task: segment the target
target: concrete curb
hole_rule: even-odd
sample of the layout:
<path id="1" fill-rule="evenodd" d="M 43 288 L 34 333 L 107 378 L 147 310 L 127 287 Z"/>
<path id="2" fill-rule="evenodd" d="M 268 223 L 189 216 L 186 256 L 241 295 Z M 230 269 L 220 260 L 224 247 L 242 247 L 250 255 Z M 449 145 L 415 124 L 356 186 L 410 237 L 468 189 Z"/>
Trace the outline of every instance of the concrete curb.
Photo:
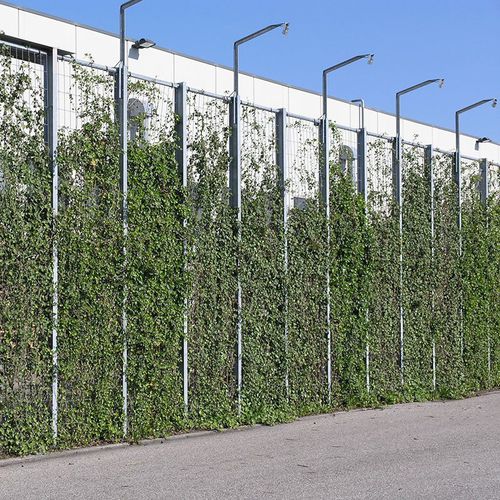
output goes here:
<path id="1" fill-rule="evenodd" d="M 239 432 L 245 431 L 265 426 L 261 424 L 256 424 L 233 428 L 217 430 L 203 430 L 176 434 L 162 438 L 157 438 L 140 440 L 136 443 L 123 442 L 106 444 L 98 444 L 94 446 L 57 451 L 53 451 L 43 454 L 0 459 L 0 469 L 11 466 L 28 464 L 52 459 L 65 458 L 104 452 L 112 450 L 134 446 L 147 446 L 158 445 L 188 439 L 205 437 L 211 435 Z"/>
<path id="2" fill-rule="evenodd" d="M 103 444 L 81 448 L 66 450 L 49 452 L 45 454 L 0 459 L 0 469 L 12 466 L 34 463 L 47 460 L 85 455 L 134 446 L 150 446 L 163 444 L 188 439 L 200 438 L 213 435 L 242 432 L 268 426 L 261 424 L 256 424 L 254 425 L 247 425 L 234 428 L 215 430 L 203 430 L 176 434 L 162 438 L 147 439 L 141 440 L 136 443 L 123 442 L 107 444 Z M 489 391 L 481 391 L 466 398 L 455 400 L 437 400 L 422 402 L 416 402 L 402 403 L 373 408 L 355 408 L 351 410 L 342 410 L 330 413 L 308 415 L 292 421 L 307 421 L 324 418 L 331 418 L 338 414 L 346 413 L 361 412 L 372 410 L 381 410 L 390 409 L 401 405 L 405 406 L 418 405 L 424 403 L 447 403 L 453 401 L 460 401 L 483 396 L 500 394 L 500 390 L 493 390 Z M 287 422 L 277 425 L 287 425 Z"/>

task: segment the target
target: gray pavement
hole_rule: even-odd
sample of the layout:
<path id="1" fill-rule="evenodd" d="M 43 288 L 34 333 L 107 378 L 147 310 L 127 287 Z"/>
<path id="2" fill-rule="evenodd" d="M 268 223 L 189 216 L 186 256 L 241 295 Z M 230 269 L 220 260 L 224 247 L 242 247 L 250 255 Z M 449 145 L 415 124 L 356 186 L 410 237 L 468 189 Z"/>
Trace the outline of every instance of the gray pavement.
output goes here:
<path id="1" fill-rule="evenodd" d="M 355 411 L 305 418 L 292 423 L 271 427 L 261 427 L 218 433 L 208 433 L 153 442 L 143 445 L 109 447 L 58 454 L 33 460 L 0 460 L 0 498 L 30 499 L 61 498 L 67 499 L 222 498 L 436 498 L 463 499 L 500 499 L 500 391 L 461 401 L 404 404 L 377 410 Z"/>

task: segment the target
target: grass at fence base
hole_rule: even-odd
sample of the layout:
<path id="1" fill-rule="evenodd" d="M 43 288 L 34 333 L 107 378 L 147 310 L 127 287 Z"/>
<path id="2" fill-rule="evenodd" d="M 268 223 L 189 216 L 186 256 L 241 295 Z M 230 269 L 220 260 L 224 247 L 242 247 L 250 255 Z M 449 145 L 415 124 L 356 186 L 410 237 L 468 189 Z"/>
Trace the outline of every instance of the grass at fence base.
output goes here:
<path id="1" fill-rule="evenodd" d="M 57 158 L 61 177 L 57 231 L 52 231 L 50 171 L 45 144 L 43 98 L 27 67 L 12 74 L 4 57 L 1 67 L 0 105 L 2 141 L 0 149 L 0 257 L 0 449 L 3 454 L 23 454 L 123 439 L 122 359 L 123 354 L 122 307 L 126 302 L 128 365 L 128 441 L 157 437 L 192 429 L 219 429 L 243 424 L 284 422 L 303 415 L 340 409 L 463 395 L 500 385 L 500 310 L 499 203 L 493 196 L 485 209 L 475 192 L 475 178 L 464 187 L 462 253 L 460 257 L 455 186 L 451 174 L 451 161 L 436 157 L 441 169 L 434 182 L 435 238 L 431 238 L 429 171 L 415 151 L 405 152 L 403 234 L 400 241 L 399 212 L 390 192 L 371 192 L 367 207 L 355 188 L 350 172 L 337 165 L 338 143 L 332 146 L 330 248 L 327 242 L 325 208 L 317 195 L 311 195 L 300 207 L 291 208 L 285 233 L 279 174 L 275 161 L 274 119 L 245 110 L 243 197 L 241 237 L 238 241 L 237 212 L 229 205 L 228 103 L 203 96 L 190 96 L 188 188 L 181 187 L 175 157 L 174 114 L 167 123 L 153 110 L 147 113 L 148 130 L 139 116 L 129 150 L 129 228 L 126 260 L 123 254 L 118 136 L 114 117 L 113 82 L 108 75 L 74 66 L 79 95 L 73 104 L 79 127 L 61 132 Z M 59 251 L 58 440 L 53 441 L 51 423 L 52 343 L 52 246 L 56 241 Z M 238 277 L 242 286 L 243 377 L 241 409 L 238 413 L 236 373 L 237 291 Z M 329 276 L 331 289 L 332 402 L 328 402 L 326 284 Z M 182 351 L 185 320 L 189 355 L 189 406 L 184 412 Z M 402 385 L 399 321 L 401 295 L 405 320 L 404 368 Z M 155 85 L 135 83 L 130 91 L 155 99 Z M 306 154 L 299 148 L 293 164 L 307 171 Z M 403 289 L 400 280 L 399 252 L 403 252 Z M 307 143 L 319 162 L 318 143 Z M 23 101 L 25 93 L 32 93 L 32 104 Z M 436 371 L 432 365 L 432 347 L 436 351 Z"/>

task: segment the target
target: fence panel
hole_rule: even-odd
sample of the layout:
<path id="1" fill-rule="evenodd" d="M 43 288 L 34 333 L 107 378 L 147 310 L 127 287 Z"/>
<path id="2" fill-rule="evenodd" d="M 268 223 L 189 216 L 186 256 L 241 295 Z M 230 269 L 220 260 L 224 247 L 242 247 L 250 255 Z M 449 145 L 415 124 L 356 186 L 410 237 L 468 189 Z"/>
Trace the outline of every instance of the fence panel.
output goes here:
<path id="1" fill-rule="evenodd" d="M 367 369 L 366 355 L 369 333 L 367 315 L 370 303 L 370 291 L 368 287 L 370 276 L 369 256 L 370 252 L 370 234 L 363 195 L 358 193 L 357 158 L 357 131 L 338 129 L 332 130 L 330 157 L 330 230 L 331 234 L 330 257 L 332 354 L 332 399 L 335 405 L 346 406 L 360 405 L 368 400 Z"/>
<path id="2" fill-rule="evenodd" d="M 399 216 L 394 196 L 393 175 L 394 143 L 392 139 L 376 139 L 368 136 L 367 167 L 368 205 L 373 244 L 371 255 L 373 297 L 369 312 L 370 330 L 369 339 L 371 391 L 380 399 L 394 400 L 401 387 L 400 358 L 400 342 L 399 319 L 400 315 L 399 232 Z"/>
<path id="3" fill-rule="evenodd" d="M 431 191 L 429 166 L 426 161 L 424 147 L 403 144 L 402 187 L 403 206 L 402 259 L 404 358 L 404 380 L 406 392 L 414 397 L 428 398 L 434 389 L 433 355 L 434 349 L 432 316 L 433 277 L 432 264 Z"/>
<path id="4" fill-rule="evenodd" d="M 326 224 L 324 212 L 319 200 L 319 128 L 316 123 L 289 117 L 287 121 L 287 143 L 289 178 L 290 210 L 287 233 L 288 237 L 289 259 L 288 278 L 287 283 L 288 297 L 289 381 L 291 402 L 299 413 L 321 408 L 328 400 L 327 371 L 326 280 L 327 271 Z"/>
<path id="5" fill-rule="evenodd" d="M 463 364 L 461 352 L 461 309 L 459 247 L 457 188 L 453 175 L 453 156 L 441 154 L 434 157 L 434 223 L 435 229 L 433 262 L 434 290 L 433 301 L 434 305 L 433 322 L 434 335 L 436 340 L 436 389 L 439 394 L 445 397 L 459 395 L 463 381 Z"/>
<path id="6" fill-rule="evenodd" d="M 184 331 L 184 303 L 187 281 L 184 270 L 184 221 L 185 216 L 184 197 L 176 159 L 177 140 L 174 131 L 176 119 L 174 113 L 175 87 L 131 77 L 129 81 L 129 102 L 128 106 L 130 143 L 128 154 L 129 187 L 128 198 L 129 232 L 127 244 L 127 316 L 129 421 L 131 437 L 139 439 L 144 436 L 159 437 L 180 428 L 184 417 L 182 356 L 181 349 Z"/>
<path id="7" fill-rule="evenodd" d="M 52 370 L 51 338 L 52 278 L 51 182 L 49 161 L 45 144 L 48 128 L 45 111 L 48 97 L 48 54 L 42 51 L 1 44 L 0 49 L 0 298 L 0 449 L 13 453 L 27 453 L 47 449 L 52 442 L 50 421 Z"/>
<path id="8" fill-rule="evenodd" d="M 230 207 L 228 142 L 229 136 L 229 104 L 227 100 L 210 97 L 199 93 L 188 92 L 189 113 L 188 136 L 188 190 L 190 214 L 188 220 L 189 245 L 188 262 L 191 283 L 188 322 L 190 398 L 189 415 L 197 425 L 220 427 L 236 420 L 236 381 L 235 374 L 236 352 L 236 321 L 237 261 L 236 214 L 235 209 Z"/>
<path id="9" fill-rule="evenodd" d="M 120 208 L 119 147 L 117 126 L 115 122 L 114 77 L 105 71 L 83 67 L 76 63 L 59 60 L 59 114 L 60 125 L 57 161 L 59 168 L 59 212 L 58 223 L 59 283 L 58 365 L 59 381 L 59 429 L 58 444 L 68 447 L 74 443 L 85 444 L 101 440 L 119 439 L 122 434 L 122 351 L 123 341 L 120 323 L 123 295 L 121 212 Z"/>
<path id="10" fill-rule="evenodd" d="M 490 372 L 491 327 L 490 304 L 495 302 L 493 289 L 494 283 L 490 281 L 489 276 L 490 244 L 489 239 L 488 216 L 486 205 L 482 202 L 480 193 L 481 179 L 481 169 L 480 162 L 462 160 L 462 264 L 461 269 L 462 277 L 462 347 L 466 388 L 470 390 L 480 390 L 489 386 Z"/>
<path id="11" fill-rule="evenodd" d="M 241 135 L 242 141 L 242 237 L 240 258 L 241 262 L 243 354 L 243 419 L 250 421 L 275 421 L 286 408 L 286 382 L 287 364 L 285 340 L 285 288 L 283 202 L 281 194 L 279 170 L 277 164 L 276 113 L 244 105 L 242 109 Z"/>

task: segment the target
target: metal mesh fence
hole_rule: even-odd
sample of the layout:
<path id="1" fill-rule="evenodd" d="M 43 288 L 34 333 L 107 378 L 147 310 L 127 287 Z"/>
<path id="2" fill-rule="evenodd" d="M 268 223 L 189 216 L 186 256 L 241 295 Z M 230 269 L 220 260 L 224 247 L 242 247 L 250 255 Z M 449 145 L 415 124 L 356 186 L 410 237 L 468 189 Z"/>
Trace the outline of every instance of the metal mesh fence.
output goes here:
<path id="1" fill-rule="evenodd" d="M 259 185 L 262 181 L 264 176 L 270 169 L 274 169 L 277 175 L 276 164 L 276 114 L 273 112 L 259 109 L 252 106 L 242 105 L 241 140 L 241 158 L 242 180 L 242 189 L 246 188 L 247 184 Z"/>
<path id="2" fill-rule="evenodd" d="M 289 179 L 288 193 L 290 197 L 288 201 L 290 207 L 301 208 L 307 200 L 317 198 L 319 190 L 319 127 L 315 122 L 289 117 L 287 119 L 287 132 L 286 130 Z"/>
<path id="3" fill-rule="evenodd" d="M 500 164 L 489 163 L 488 182 L 488 189 L 489 195 L 495 197 L 497 200 L 500 196 Z"/>
<path id="4" fill-rule="evenodd" d="M 114 270 L 120 261 L 119 156 L 115 118 L 115 69 L 85 67 L 87 78 L 79 78 L 84 67 L 62 58 L 57 66 L 57 120 L 63 147 L 61 155 L 61 217 L 67 241 L 61 238 L 62 325 L 83 335 L 72 338 L 61 336 L 60 375 L 61 435 L 69 444 L 80 428 L 79 442 L 99 434 L 93 426 L 113 429 L 113 438 L 119 436 L 121 420 L 119 411 L 98 421 L 92 386 L 97 379 L 117 409 L 120 404 L 121 346 L 119 323 L 121 285 Z M 284 401 L 291 393 L 298 401 L 305 398 L 301 370 L 308 375 L 310 409 L 325 401 L 325 347 L 324 342 L 326 246 L 326 223 L 319 199 L 320 147 L 318 121 L 288 115 L 286 119 L 286 149 L 288 169 L 287 207 L 304 209 L 294 211 L 295 223 L 290 254 L 291 279 L 284 276 L 285 251 L 282 203 L 278 189 L 277 113 L 243 104 L 241 112 L 241 156 L 243 199 L 243 224 L 247 224 L 247 270 L 242 303 L 253 312 L 245 318 L 247 327 L 254 320 L 253 349 L 244 354 L 247 368 L 254 362 L 253 355 L 266 356 L 266 367 L 273 371 L 277 399 Z M 235 415 L 235 298 L 241 262 L 234 207 L 230 206 L 229 98 L 191 90 L 187 94 L 187 128 L 188 210 L 185 238 L 188 273 L 193 282 L 187 307 L 189 350 L 189 410 L 194 420 L 218 422 L 220 415 Z M 367 365 L 371 362 L 374 391 L 385 395 L 399 392 L 398 339 L 400 290 L 398 217 L 394 201 L 394 139 L 367 135 L 367 187 L 375 237 L 372 247 L 379 305 L 368 310 L 375 329 L 367 339 Z M 129 136 L 132 141 L 142 134 L 149 144 L 169 135 L 171 144 L 170 166 L 175 174 L 175 85 L 134 76 L 129 80 Z M 455 233 L 446 233 L 454 222 L 451 160 L 437 157 L 434 166 L 437 235 L 444 255 L 458 239 Z M 22 94 L 25 106 L 48 108 L 47 87 L 49 80 L 47 54 L 11 46 L 11 71 L 26 67 L 33 89 Z M 24 400 L 43 392 L 41 413 L 49 411 L 50 363 L 43 378 L 26 372 L 25 367 L 6 383 L 4 358 L 0 357 L 0 395 L 17 392 Z M 339 127 L 332 131 L 332 159 L 358 184 L 358 131 Z M 429 254 L 427 221 L 431 200 L 426 186 L 421 189 L 422 200 L 412 200 L 421 209 L 411 229 L 413 239 L 425 232 L 419 244 Z M 403 188 L 410 175 L 425 176 L 424 147 L 405 145 L 404 149 Z M 462 167 L 463 201 L 476 196 L 481 176 L 481 163 L 464 159 Z M 280 363 L 289 347 L 284 340 L 283 311 L 291 302 L 290 349 L 299 361 L 305 349 L 310 348 L 308 362 L 294 370 Z M 85 138 L 85 154 L 80 154 L 77 133 L 94 120 L 98 109 L 105 115 L 99 135 Z M 106 351 L 86 342 L 84 334 L 92 331 L 99 342 L 108 335 L 108 375 L 98 356 Z M 254 369 L 254 404 L 268 388 L 271 376 Z M 245 217 L 245 209 L 258 201 L 264 181 L 269 182 L 258 217 L 253 216 L 253 227 Z M 489 163 L 489 193 L 496 197 L 500 192 L 500 166 Z M 422 277 L 420 252 L 405 276 L 407 288 Z M 445 299 L 453 292 L 456 277 L 446 275 L 446 261 L 440 265 Z M 447 359 L 443 349 L 451 343 L 442 333 L 437 342 L 438 359 Z M 430 381 L 428 355 L 416 375 Z M 422 283 L 422 296 L 434 309 L 439 297 L 423 296 L 431 287 Z M 428 330 L 415 326 L 414 358 L 420 358 L 418 332 Z M 405 309 L 419 312 L 422 325 L 423 307 L 408 302 Z M 101 325 L 86 313 L 100 307 Z M 415 244 L 405 236 L 407 254 L 415 251 Z M 265 349 L 272 328 L 277 342 Z M 281 291 L 287 287 L 292 290 L 286 304 Z M 85 414 L 89 433 L 77 422 Z M 269 272 L 260 274 L 262 262 L 266 262 Z M 264 305 L 273 303 L 273 319 Z M 267 330 L 261 330 L 260 318 L 266 318 Z M 252 261 L 259 246 L 262 259 Z M 436 270 L 433 251 L 427 258 Z M 94 168 L 99 163 L 106 166 L 106 172 Z M 454 312 L 442 307 L 444 318 Z M 51 277 L 49 264 L 43 278 Z M 408 226 L 409 217 L 403 220 L 404 232 Z M 411 288 L 405 296 L 416 298 Z M 4 181 L 0 164 L 0 188 Z M 93 269 L 96 261 L 104 268 Z M 256 241 L 259 229 L 264 237 Z M 50 250 L 44 258 L 50 264 Z M 43 195 L 50 201 L 49 189 Z M 445 193 L 442 201 L 436 192 Z M 47 141 L 48 124 L 44 123 Z M 319 235 L 315 242 L 308 238 Z"/>
<path id="5" fill-rule="evenodd" d="M 92 86 L 94 95 L 101 98 L 103 103 L 106 101 L 106 105 L 110 114 L 113 114 L 114 77 L 113 71 L 106 71 L 99 69 L 90 67 L 84 68 L 77 63 L 64 59 L 58 60 L 57 77 L 57 82 L 58 94 L 57 98 L 58 108 L 58 112 L 57 119 L 59 128 L 67 130 L 76 130 L 80 128 L 85 121 L 89 121 L 92 117 L 78 111 L 85 107 L 85 103 L 82 100 L 82 96 L 86 95 L 85 90 L 81 88 L 81 85 L 88 85 L 77 75 L 85 71 L 88 75 L 92 75 Z"/>
<path id="6" fill-rule="evenodd" d="M 338 154 L 338 158 L 339 164 L 343 172 L 349 175 L 352 179 L 355 186 L 358 184 L 358 162 L 357 151 L 358 147 L 357 140 L 357 132 L 354 130 L 350 130 L 338 128 L 338 132 L 340 143 Z"/>
<path id="7" fill-rule="evenodd" d="M 471 201 L 471 197 L 477 196 L 480 190 L 481 174 L 481 168 L 480 161 L 462 160 L 461 162 L 462 188 L 462 202 Z"/>
<path id="8" fill-rule="evenodd" d="M 172 132 L 175 124 L 175 89 L 173 85 L 168 85 L 133 77 L 129 81 L 129 102 L 128 106 L 129 130 L 130 139 L 134 140 L 141 133 L 145 134 L 143 138 L 150 142 L 155 142 L 160 137 L 166 133 Z"/>
<path id="9" fill-rule="evenodd" d="M 368 135 L 367 154 L 367 186 L 369 203 L 373 209 L 383 212 L 387 212 L 390 206 L 389 202 L 393 194 L 393 172 L 394 150 L 394 141 L 389 138 L 376 138 Z"/>
<path id="10" fill-rule="evenodd" d="M 26 453 L 47 445 L 50 439 L 50 405 L 51 355 L 49 342 L 51 327 L 50 175 L 45 145 L 48 133 L 47 113 L 48 89 L 47 54 L 42 51 L 14 45 L 2 45 L 0 57 L 0 189 L 0 253 L 1 257 L 0 278 L 0 444 L 8 441 L 21 443 Z"/>

